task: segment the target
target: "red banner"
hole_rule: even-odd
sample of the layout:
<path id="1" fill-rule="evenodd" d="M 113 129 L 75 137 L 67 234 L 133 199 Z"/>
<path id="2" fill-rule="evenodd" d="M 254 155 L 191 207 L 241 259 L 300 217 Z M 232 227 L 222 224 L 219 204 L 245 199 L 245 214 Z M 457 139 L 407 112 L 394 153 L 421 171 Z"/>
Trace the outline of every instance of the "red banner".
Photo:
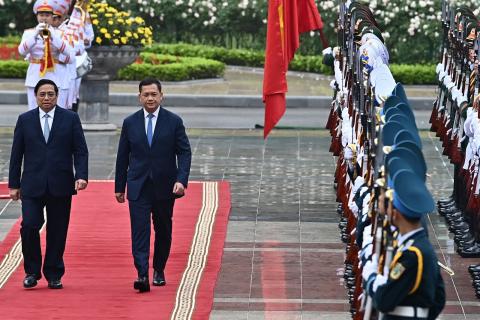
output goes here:
<path id="1" fill-rule="evenodd" d="M 299 37 L 300 33 L 323 28 L 323 23 L 316 6 L 313 0 L 270 0 L 269 2 L 266 45 L 263 90 L 263 99 L 265 106 L 264 139 L 269 133 L 282 117 L 286 109 L 286 99 L 285 94 L 288 90 L 286 76 L 289 64 L 299 46 Z"/>

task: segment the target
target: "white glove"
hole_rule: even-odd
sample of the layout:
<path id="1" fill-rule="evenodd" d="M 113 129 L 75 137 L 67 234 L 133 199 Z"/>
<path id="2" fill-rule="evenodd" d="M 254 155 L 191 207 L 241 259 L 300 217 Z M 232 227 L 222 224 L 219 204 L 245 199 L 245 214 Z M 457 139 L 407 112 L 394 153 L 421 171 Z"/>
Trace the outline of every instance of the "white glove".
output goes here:
<path id="1" fill-rule="evenodd" d="M 438 80 L 442 82 L 443 82 L 444 77 L 448 74 L 444 71 L 442 69 L 438 74 Z"/>
<path id="2" fill-rule="evenodd" d="M 322 50 L 322 55 L 332 54 L 333 52 L 331 47 L 328 47 Z"/>
<path id="3" fill-rule="evenodd" d="M 53 46 L 58 49 L 62 48 L 63 45 L 64 47 L 64 43 L 62 38 L 59 34 L 56 29 L 55 29 L 51 26 L 49 26 L 50 35 Z"/>
<path id="4" fill-rule="evenodd" d="M 466 96 L 460 93 L 457 97 L 457 105 L 459 106 L 463 105 L 461 104 L 468 101 Z"/>
<path id="5" fill-rule="evenodd" d="M 455 87 L 453 87 L 451 91 L 452 101 L 456 101 L 458 96 L 460 95 L 460 91 Z"/>
<path id="6" fill-rule="evenodd" d="M 372 256 L 372 260 L 368 260 L 364 266 L 362 272 L 362 277 L 364 281 L 368 281 L 368 280 L 373 274 L 377 274 L 378 272 L 378 260 L 375 254 Z"/>
<path id="7" fill-rule="evenodd" d="M 373 236 L 371 235 L 372 229 L 372 225 L 370 224 L 364 228 L 363 235 L 363 244 L 362 242 L 363 247 L 362 249 L 369 245 L 373 243 Z"/>
<path id="8" fill-rule="evenodd" d="M 448 75 L 446 75 L 443 79 L 443 83 L 446 87 L 447 86 L 453 81 L 451 81 L 451 77 Z"/>
<path id="9" fill-rule="evenodd" d="M 372 292 L 375 293 L 378 287 L 386 283 L 388 279 L 387 277 L 381 274 L 378 274 L 375 278 L 375 279 L 372 286 Z"/>
<path id="10" fill-rule="evenodd" d="M 364 247 L 361 251 L 360 256 L 362 259 L 367 259 L 367 261 L 367 263 L 372 261 L 368 259 L 370 259 L 372 254 L 373 248 L 373 247 L 372 243 L 367 244 L 369 245 L 364 246 Z M 365 271 L 365 266 L 364 269 Z"/>
<path id="11" fill-rule="evenodd" d="M 359 209 L 355 202 L 356 201 L 351 201 L 348 205 L 349 208 L 355 216 L 358 216 L 358 213 Z"/>
<path id="12" fill-rule="evenodd" d="M 41 33 L 43 29 L 45 29 L 47 25 L 45 24 L 47 23 L 40 23 L 35 27 L 35 31 L 37 35 Z"/>
<path id="13" fill-rule="evenodd" d="M 336 80 L 332 80 L 329 85 L 330 85 L 330 86 L 332 90 L 336 90 L 337 89 L 336 84 Z"/>
<path id="14" fill-rule="evenodd" d="M 436 73 L 439 74 L 440 72 L 440 71 L 444 70 L 444 67 L 442 63 L 439 63 L 436 67 Z"/>
<path id="15" fill-rule="evenodd" d="M 347 147 L 345 147 L 344 150 L 344 159 L 347 160 L 351 160 L 353 157 L 353 152 L 351 148 Z"/>

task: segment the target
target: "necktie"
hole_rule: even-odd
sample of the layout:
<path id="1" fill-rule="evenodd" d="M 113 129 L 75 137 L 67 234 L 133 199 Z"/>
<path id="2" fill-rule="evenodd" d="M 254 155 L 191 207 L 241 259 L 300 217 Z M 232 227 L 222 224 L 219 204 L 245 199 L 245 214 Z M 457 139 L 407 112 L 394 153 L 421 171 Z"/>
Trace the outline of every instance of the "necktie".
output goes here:
<path id="1" fill-rule="evenodd" d="M 45 142 L 48 142 L 49 135 L 50 133 L 50 129 L 49 125 L 48 120 L 50 116 L 47 114 L 46 114 L 43 116 L 45 120 L 44 119 L 44 124 L 43 133 L 45 140 Z"/>
<path id="2" fill-rule="evenodd" d="M 147 138 L 149 145 L 150 146 L 151 146 L 153 137 L 153 125 L 152 118 L 155 116 L 152 114 L 148 114 L 147 134 Z"/>

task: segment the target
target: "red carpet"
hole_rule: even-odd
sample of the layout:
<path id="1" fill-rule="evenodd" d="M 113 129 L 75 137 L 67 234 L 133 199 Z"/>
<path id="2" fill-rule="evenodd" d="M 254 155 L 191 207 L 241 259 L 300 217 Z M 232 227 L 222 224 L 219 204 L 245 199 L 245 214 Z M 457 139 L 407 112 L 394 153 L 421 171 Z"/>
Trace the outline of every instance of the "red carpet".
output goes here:
<path id="1" fill-rule="evenodd" d="M 221 262 L 230 206 L 230 192 L 228 182 L 191 182 L 186 197 L 177 201 L 175 205 L 172 250 L 166 269 L 167 286 L 163 287 L 152 287 L 152 292 L 141 294 L 132 289 L 136 274 L 131 253 L 130 224 L 127 204 L 120 205 L 113 199 L 113 182 L 91 182 L 87 190 L 74 198 L 65 259 L 66 273 L 63 279 L 64 290 L 47 289 L 46 282 L 43 278 L 35 289 L 23 290 L 22 281 L 24 276 L 23 265 L 20 260 L 21 252 L 13 250 L 19 237 L 18 222 L 0 246 L 0 291 L 0 319 L 208 319 L 213 301 L 213 291 Z M 9 278 L 9 272 L 17 266 L 16 270 Z M 42 243 L 46 240 L 43 232 Z"/>
<path id="2" fill-rule="evenodd" d="M 0 199 L 8 199 L 10 198 L 9 193 L 8 184 L 5 182 L 0 182 Z"/>

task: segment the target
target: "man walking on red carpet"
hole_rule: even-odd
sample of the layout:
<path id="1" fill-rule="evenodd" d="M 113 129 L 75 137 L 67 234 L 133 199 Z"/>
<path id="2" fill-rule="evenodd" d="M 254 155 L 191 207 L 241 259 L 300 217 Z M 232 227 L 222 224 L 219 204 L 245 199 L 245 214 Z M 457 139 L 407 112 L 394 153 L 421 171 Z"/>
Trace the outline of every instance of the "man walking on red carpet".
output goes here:
<path id="1" fill-rule="evenodd" d="M 25 288 L 34 288 L 41 277 L 42 259 L 39 231 L 44 223 L 44 208 L 46 208 L 47 222 L 46 249 L 43 267 L 43 273 L 48 282 L 48 288 L 60 290 L 63 286 L 60 278 L 66 273 L 63 259 L 69 222 L 72 197 L 79 190 L 86 189 L 88 176 L 88 150 L 80 120 L 76 113 L 61 108 L 57 106 L 58 87 L 52 80 L 42 79 L 37 84 L 34 89 L 38 107 L 20 115 L 15 128 L 10 161 L 9 179 L 10 197 L 14 200 L 22 199 L 22 221 L 20 231 L 26 276 L 23 283 Z M 21 172 L 23 161 L 23 174 Z"/>
<path id="2" fill-rule="evenodd" d="M 127 186 L 131 224 L 132 250 L 134 261 L 138 276 L 134 283 L 134 289 L 144 292 L 150 291 L 149 272 L 150 235 L 151 230 L 150 215 L 152 217 L 155 234 L 153 266 L 153 286 L 162 286 L 166 284 L 164 269 L 170 252 L 172 231 L 172 216 L 175 199 L 183 196 L 188 183 L 191 161 L 191 151 L 189 142 L 182 119 L 178 116 L 160 106 L 163 97 L 160 81 L 148 77 L 139 83 L 139 100 L 143 108 L 125 119 L 122 128 L 117 155 L 115 183 L 115 196 L 119 203 L 125 202 L 125 190 Z"/>

